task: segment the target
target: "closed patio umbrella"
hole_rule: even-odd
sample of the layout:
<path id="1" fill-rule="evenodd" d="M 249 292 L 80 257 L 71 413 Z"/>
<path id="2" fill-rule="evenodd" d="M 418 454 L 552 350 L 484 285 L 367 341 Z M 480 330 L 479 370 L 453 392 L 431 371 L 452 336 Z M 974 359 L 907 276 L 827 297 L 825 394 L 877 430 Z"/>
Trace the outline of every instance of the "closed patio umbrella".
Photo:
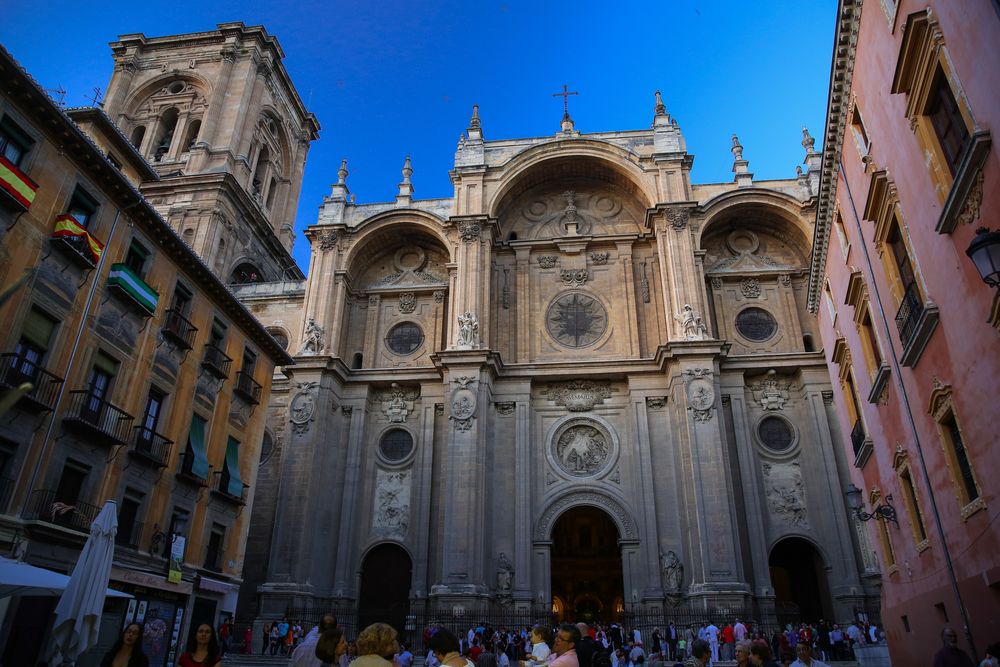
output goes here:
<path id="1" fill-rule="evenodd" d="M 58 658 L 53 664 L 71 665 L 81 653 L 96 644 L 114 555 L 114 540 L 117 528 L 116 504 L 112 501 L 107 501 L 91 525 L 90 536 L 86 542 L 71 575 L 70 580 L 55 610 L 56 618 L 52 631 L 53 653 Z"/>

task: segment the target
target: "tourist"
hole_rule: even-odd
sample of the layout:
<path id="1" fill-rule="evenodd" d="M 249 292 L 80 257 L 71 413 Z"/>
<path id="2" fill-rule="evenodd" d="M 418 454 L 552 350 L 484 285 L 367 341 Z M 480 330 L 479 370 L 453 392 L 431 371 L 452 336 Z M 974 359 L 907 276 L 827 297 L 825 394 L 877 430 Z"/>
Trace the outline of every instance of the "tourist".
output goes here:
<path id="1" fill-rule="evenodd" d="M 799 642 L 796 647 L 796 655 L 797 659 L 790 664 L 794 667 L 830 667 L 825 663 L 812 657 L 812 647 L 807 642 Z"/>
<path id="2" fill-rule="evenodd" d="M 398 667 L 412 667 L 414 660 L 414 656 L 407 646 L 405 642 L 400 642 L 400 652 L 395 657 L 395 661 Z"/>
<path id="3" fill-rule="evenodd" d="M 597 644 L 591 636 L 589 627 L 584 621 L 576 624 L 581 636 L 581 638 L 576 647 L 577 656 L 580 667 L 592 667 L 594 654 L 597 648 Z"/>
<path id="4" fill-rule="evenodd" d="M 333 627 L 328 623 L 323 623 L 327 618 L 334 618 L 328 615 L 320 622 L 324 629 L 319 635 L 313 652 L 316 662 L 312 663 L 324 667 L 339 667 L 345 664 L 347 645 L 342 629 L 336 627 L 336 620 L 333 619 Z M 292 665 L 296 664 L 293 657 Z M 296 650 L 302 648 L 301 644 Z"/>
<path id="5" fill-rule="evenodd" d="M 746 626 L 742 623 L 740 619 L 736 619 L 735 625 L 733 627 L 734 640 L 737 642 L 744 642 L 747 638 L 747 630 Z"/>
<path id="6" fill-rule="evenodd" d="M 936 654 L 933 661 L 933 667 L 975 667 L 974 662 L 965 651 L 958 647 L 958 641 L 957 632 L 949 626 L 945 626 L 942 631 L 941 635 L 943 646 Z"/>
<path id="7" fill-rule="evenodd" d="M 148 658 L 144 653 L 142 647 L 142 641 L 143 629 L 141 624 L 133 622 L 128 624 L 121 635 L 106 654 L 101 662 L 99 667 L 148 667 L 149 663 Z"/>
<path id="8" fill-rule="evenodd" d="M 438 627 L 433 630 L 427 644 L 441 667 L 475 667 L 467 659 L 462 657 L 460 651 L 461 645 L 457 637 L 444 627 Z"/>
<path id="9" fill-rule="evenodd" d="M 337 618 L 330 614 L 326 614 L 321 619 L 319 625 L 311 629 L 305 638 L 294 650 L 288 667 L 318 667 L 324 661 L 316 655 L 316 648 L 322 633 L 337 628 Z"/>
<path id="10" fill-rule="evenodd" d="M 270 637 L 271 633 L 272 625 L 268 623 L 264 623 L 262 627 L 262 646 L 261 655 L 266 655 L 268 648 L 270 644 Z"/>
<path id="11" fill-rule="evenodd" d="M 754 667 L 777 667 L 777 665 L 771 657 L 771 653 L 770 649 L 762 644 L 753 644 L 750 650 L 750 664 Z"/>
<path id="12" fill-rule="evenodd" d="M 736 642 L 734 652 L 737 667 L 749 667 L 750 663 L 750 657 L 752 642 L 745 640 Z"/>
<path id="13" fill-rule="evenodd" d="M 356 667 L 392 667 L 391 659 L 399 650 L 396 630 L 387 624 L 381 623 L 373 623 L 362 630 L 359 634 L 356 641 L 359 657 L 351 663 Z"/>
<path id="14" fill-rule="evenodd" d="M 711 655 L 711 649 L 708 642 L 703 639 L 696 639 L 691 643 L 690 650 L 690 655 L 684 663 L 684 667 L 705 667 L 709 662 Z"/>
<path id="15" fill-rule="evenodd" d="M 549 662 L 550 667 L 579 667 L 579 662 L 576 651 L 576 647 L 579 643 L 581 639 L 579 628 L 575 625 L 568 623 L 563 623 L 559 628 L 555 636 L 553 650 L 557 657 Z"/>
<path id="16" fill-rule="evenodd" d="M 550 636 L 551 630 L 548 626 L 538 624 L 532 628 L 529 640 L 531 644 L 531 650 L 524 663 L 535 667 L 539 667 L 548 664 L 548 660 L 551 650 L 547 642 L 548 637 Z"/>
<path id="17" fill-rule="evenodd" d="M 227 617 L 220 625 L 218 629 L 218 634 L 221 654 L 224 656 L 229 651 L 231 627 L 229 623 L 229 619 Z"/>
<path id="18" fill-rule="evenodd" d="M 201 623 L 189 636 L 187 651 L 180 656 L 178 663 L 178 667 L 214 667 L 221 664 L 222 656 L 216 634 L 212 626 L 207 623 Z"/>
<path id="19" fill-rule="evenodd" d="M 733 625 L 731 623 L 727 623 L 722 630 L 722 641 L 720 649 L 722 660 L 731 661 L 734 655 L 735 633 Z"/>
<path id="20" fill-rule="evenodd" d="M 720 630 L 711 620 L 705 628 L 705 635 L 709 643 L 711 654 L 711 662 L 714 663 L 719 661 L 719 644 Z"/>

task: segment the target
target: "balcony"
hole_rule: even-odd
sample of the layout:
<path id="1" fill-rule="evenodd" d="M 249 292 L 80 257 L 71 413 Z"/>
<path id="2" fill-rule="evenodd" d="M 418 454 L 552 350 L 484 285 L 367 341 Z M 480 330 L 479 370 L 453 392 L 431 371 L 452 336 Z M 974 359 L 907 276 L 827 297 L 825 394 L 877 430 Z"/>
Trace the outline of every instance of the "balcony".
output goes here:
<path id="1" fill-rule="evenodd" d="M 161 330 L 164 336 L 184 351 L 192 348 L 195 334 L 198 330 L 184 316 L 178 309 L 168 309 L 165 314 L 163 326 Z"/>
<path id="2" fill-rule="evenodd" d="M 0 195 L 18 211 L 27 211 L 33 202 L 38 188 L 37 184 L 15 165 L 0 154 Z"/>
<path id="3" fill-rule="evenodd" d="M 96 239 L 72 216 L 67 213 L 56 218 L 54 231 L 50 239 L 52 246 L 62 252 L 73 262 L 86 269 L 91 269 L 96 266 L 104 249 L 104 245 Z"/>
<path id="4" fill-rule="evenodd" d="M 159 468 L 166 467 L 171 447 L 173 442 L 156 432 L 141 426 L 134 426 L 133 445 L 129 451 L 129 455 Z"/>
<path id="5" fill-rule="evenodd" d="M 855 456 L 855 466 L 859 468 L 863 468 L 872 452 L 873 446 L 872 440 L 868 438 L 861 420 L 860 419 L 855 422 L 850 434 L 853 449 Z"/>
<path id="6" fill-rule="evenodd" d="M 201 365 L 218 378 L 223 380 L 228 378 L 232 361 L 220 348 L 211 343 L 205 345 L 205 353 Z"/>
<path id="7" fill-rule="evenodd" d="M 242 486 L 241 493 L 237 495 L 232 494 L 229 489 L 229 485 L 231 480 L 228 470 L 224 470 L 220 473 L 216 473 L 219 478 L 217 486 L 211 490 L 213 496 L 220 499 L 238 506 L 245 506 L 247 503 L 247 493 L 250 486 L 244 483 Z"/>
<path id="8" fill-rule="evenodd" d="M 118 530 L 115 536 L 115 545 L 121 546 L 136 550 L 139 550 L 140 542 L 144 527 L 144 523 L 139 521 L 124 524 L 119 523 Z"/>
<path id="9" fill-rule="evenodd" d="M 180 458 L 180 465 L 178 470 L 175 475 L 176 478 L 194 486 L 201 487 L 207 487 L 209 482 L 205 479 L 195 474 L 192 469 L 194 458 L 192 452 L 188 448 Z"/>
<path id="10" fill-rule="evenodd" d="M 17 387 L 24 383 L 30 383 L 33 387 L 21 397 L 20 402 L 25 408 L 35 411 L 49 411 L 53 409 L 58 392 L 63 383 L 63 379 L 42 368 L 22 354 L 8 353 L 0 355 L 0 386 L 8 389 Z"/>
<path id="11" fill-rule="evenodd" d="M 127 445 L 134 418 L 102 397 L 85 390 L 69 391 L 69 407 L 63 420 L 65 426 L 94 440 L 110 446 Z"/>
<path id="12" fill-rule="evenodd" d="M 904 366 L 912 367 L 916 365 L 937 325 L 939 318 L 939 309 L 932 301 L 923 302 L 921 295 L 916 283 L 911 283 L 907 287 L 895 319 L 901 342 L 903 346 L 903 353 L 899 362 Z"/>
<path id="13" fill-rule="evenodd" d="M 84 533 L 88 533 L 92 522 L 100 511 L 99 507 L 78 501 L 70 502 L 57 499 L 57 491 L 41 489 L 33 491 L 29 499 L 23 515 L 23 519 L 42 521 Z"/>
<path id="14" fill-rule="evenodd" d="M 159 295 L 142 278 L 123 263 L 116 263 L 111 265 L 108 281 L 109 291 L 118 295 L 128 305 L 134 310 L 145 316 L 150 316 L 155 312 L 158 302 Z"/>
<path id="15" fill-rule="evenodd" d="M 241 371 L 237 374 L 234 392 L 243 398 L 252 405 L 259 405 L 262 391 L 262 385 L 256 382 L 250 374 L 246 371 Z"/>

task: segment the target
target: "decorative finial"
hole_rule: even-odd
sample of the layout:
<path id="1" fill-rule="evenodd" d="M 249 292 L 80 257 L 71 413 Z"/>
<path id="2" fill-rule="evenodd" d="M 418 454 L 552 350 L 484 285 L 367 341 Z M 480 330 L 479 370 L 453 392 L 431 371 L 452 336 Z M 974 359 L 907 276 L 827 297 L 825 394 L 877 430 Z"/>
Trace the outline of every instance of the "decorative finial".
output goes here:
<path id="1" fill-rule="evenodd" d="M 807 152 L 808 153 L 814 152 L 815 139 L 810 135 L 808 129 L 803 125 L 802 132 L 803 138 L 801 143 Z"/>
<path id="2" fill-rule="evenodd" d="M 410 156 L 406 156 L 402 170 L 403 180 L 404 183 L 410 183 L 410 178 L 413 172 L 411 164 L 411 160 Z"/>
<path id="3" fill-rule="evenodd" d="M 738 138 L 736 134 L 732 134 L 732 146 L 731 150 L 736 160 L 742 160 L 743 147 L 740 143 Z"/>
<path id="4" fill-rule="evenodd" d="M 406 156 L 402 170 L 403 181 L 398 186 L 398 193 L 396 199 L 397 205 L 404 206 L 409 206 L 412 200 L 412 196 L 414 189 L 411 184 L 411 178 L 413 171 L 411 165 L 411 160 L 409 156 Z"/>
<path id="5" fill-rule="evenodd" d="M 338 185 L 346 185 L 346 179 L 349 174 L 347 167 L 347 158 L 343 159 L 340 167 L 337 173 L 338 175 Z"/>
<path id="6" fill-rule="evenodd" d="M 479 107 L 478 103 L 473 105 L 472 115 L 470 119 L 469 128 L 481 128 L 481 123 L 479 115 Z"/>
<path id="7" fill-rule="evenodd" d="M 655 93 L 655 103 L 654 112 L 656 116 L 666 115 L 666 109 L 662 99 L 661 94 L 658 89 Z"/>

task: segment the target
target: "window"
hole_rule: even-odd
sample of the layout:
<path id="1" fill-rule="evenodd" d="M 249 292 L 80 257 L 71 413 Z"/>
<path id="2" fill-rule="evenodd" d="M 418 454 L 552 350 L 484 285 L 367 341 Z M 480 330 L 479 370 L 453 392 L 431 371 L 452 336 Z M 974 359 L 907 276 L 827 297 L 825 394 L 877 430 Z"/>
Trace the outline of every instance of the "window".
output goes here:
<path id="1" fill-rule="evenodd" d="M 145 447 L 147 451 L 152 445 L 160 417 L 165 397 L 164 393 L 151 386 L 147 399 L 140 425 L 140 429 L 137 438 L 137 448 L 141 448 Z"/>
<path id="2" fill-rule="evenodd" d="M 201 119 L 195 119 L 197 120 L 190 121 L 186 133 L 183 149 L 186 152 L 191 150 L 195 146 L 201 126 Z"/>
<path id="3" fill-rule="evenodd" d="M 927 541 L 927 536 L 924 523 L 924 519 L 918 501 L 916 491 L 912 478 L 910 467 L 905 467 L 899 472 L 904 494 L 904 501 L 906 505 L 910 516 L 911 526 L 913 530 L 915 539 L 918 545 Z"/>
<path id="4" fill-rule="evenodd" d="M 69 505 L 74 505 L 80 501 L 83 490 L 90 468 L 85 464 L 71 460 L 66 460 L 56 490 L 54 500 Z"/>
<path id="5" fill-rule="evenodd" d="M 207 456 L 207 450 L 206 431 L 207 421 L 198 415 L 193 415 L 189 431 L 187 447 L 182 472 L 188 475 L 205 481 L 209 474 L 209 467 Z"/>
<path id="6" fill-rule="evenodd" d="M 283 349 L 287 351 L 289 342 L 287 334 L 281 329 L 274 327 L 266 329 L 268 332 L 279 346 Z"/>
<path id="7" fill-rule="evenodd" d="M 960 498 L 967 504 L 979 498 L 979 492 L 965 446 L 962 434 L 957 421 L 953 412 L 950 412 L 939 422 L 949 455 L 958 471 Z"/>
<path id="8" fill-rule="evenodd" d="M 190 512 L 183 508 L 175 506 L 172 512 L 169 530 L 170 535 L 186 536 L 188 532 L 189 521 L 190 517 Z"/>
<path id="9" fill-rule="evenodd" d="M 873 446 L 872 442 L 869 438 L 862 417 L 861 404 L 853 372 L 851 353 L 844 338 L 838 335 L 833 350 L 832 361 L 839 366 L 839 373 L 843 400 L 850 432 L 850 438 L 855 457 L 855 467 L 863 468 L 871 454 Z"/>
<path id="10" fill-rule="evenodd" d="M 15 347 L 14 356 L 11 360 L 11 368 L 8 383 L 18 385 L 24 382 L 36 383 L 45 353 L 51 341 L 57 322 L 45 313 L 35 308 L 30 308 L 24 322 L 21 336 Z"/>
<path id="11" fill-rule="evenodd" d="M 98 208 L 98 204 L 96 200 L 84 190 L 78 186 L 75 190 L 71 198 L 66 212 L 75 219 L 82 227 L 87 228 L 94 216 Z"/>
<path id="12" fill-rule="evenodd" d="M 175 287 L 171 304 L 171 308 L 176 311 L 181 315 L 186 317 L 190 311 L 190 309 L 193 298 L 192 292 L 187 288 L 182 283 L 178 282 Z"/>
<path id="13" fill-rule="evenodd" d="M 746 339 L 756 342 L 762 342 L 771 338 L 777 330 L 777 323 L 772 315 L 763 308 L 751 307 L 743 310 L 736 316 L 736 329 Z"/>
<path id="14" fill-rule="evenodd" d="M 404 322 L 393 327 L 389 332 L 386 338 L 386 344 L 389 349 L 396 354 L 405 355 L 413 352 L 423 343 L 423 333 L 421 329 L 417 324 L 410 322 Z"/>
<path id="15" fill-rule="evenodd" d="M 20 166 L 24 158 L 32 146 L 33 142 L 9 117 L 4 117 L 0 122 L 0 155 L 16 167 Z"/>
<path id="16" fill-rule="evenodd" d="M 872 321 L 868 291 L 861 269 L 854 269 L 851 274 L 847 286 L 845 304 L 854 307 L 854 320 L 859 336 L 868 377 L 874 381 L 875 377 L 880 371 L 883 361 Z"/>
<path id="17" fill-rule="evenodd" d="M 852 109 L 851 116 L 851 128 L 859 152 L 863 158 L 869 154 L 870 148 L 870 141 L 860 111 L 855 102 Z"/>
<path id="18" fill-rule="evenodd" d="M 274 450 L 274 442 L 273 438 L 269 432 L 265 431 L 263 437 L 259 459 L 259 463 L 262 464 L 266 462 L 270 457 Z"/>
<path id="19" fill-rule="evenodd" d="M 133 239 L 130 244 L 125 257 L 124 263 L 128 269 L 140 278 L 144 278 L 150 253 L 148 249 L 137 240 Z"/>
<path id="20" fill-rule="evenodd" d="M 167 157 L 172 145 L 179 114 L 176 108 L 171 107 L 161 115 L 157 138 L 153 145 L 153 158 L 154 162 L 160 162 Z"/>
<path id="21" fill-rule="evenodd" d="M 864 305 L 860 327 L 860 332 L 867 363 L 870 357 L 869 369 L 870 374 L 876 372 L 883 362 L 882 357 L 872 323 L 869 303 L 866 301 Z"/>
<path id="22" fill-rule="evenodd" d="M 825 280 L 824 289 L 824 300 L 826 304 L 831 322 L 832 323 L 836 322 L 837 313 L 835 303 L 833 298 L 832 289 L 829 280 Z"/>
<path id="23" fill-rule="evenodd" d="M 876 522 L 883 553 L 886 569 L 889 574 L 896 571 L 896 559 L 894 550 L 888 529 L 888 521 L 878 520 Z M 871 495 L 870 503 L 873 507 L 877 505 L 881 498 L 881 494 L 878 490 L 874 490 Z"/>
<path id="24" fill-rule="evenodd" d="M 965 441 L 964 435 L 957 418 L 952 400 L 951 385 L 943 383 L 935 377 L 935 384 L 931 395 L 929 412 L 937 423 L 946 461 L 954 484 L 963 519 L 985 506 Z"/>
<path id="25" fill-rule="evenodd" d="M 845 262 L 848 260 L 850 246 L 843 221 L 842 216 L 838 208 L 834 215 L 834 226 Z"/>
<path id="26" fill-rule="evenodd" d="M 950 86 L 942 69 L 938 66 L 932 86 L 929 103 L 925 113 L 929 119 L 951 173 L 954 177 L 964 150 L 970 138 L 970 134 Z"/>
<path id="27" fill-rule="evenodd" d="M 393 463 L 405 460 L 411 453 L 414 445 L 412 436 L 408 431 L 401 429 L 393 429 L 384 434 L 379 443 L 379 452 L 385 460 Z"/>
<path id="28" fill-rule="evenodd" d="M 221 572 L 222 568 L 222 560 L 224 553 L 224 543 L 226 528 L 220 524 L 213 523 L 209 537 L 206 552 L 204 567 L 209 570 L 217 572 Z"/>
<path id="29" fill-rule="evenodd" d="M 140 150 L 142 142 L 144 138 L 146 130 L 145 126 L 140 125 L 133 129 L 130 142 L 136 150 Z"/>
<path id="30" fill-rule="evenodd" d="M 95 425 L 102 423 L 101 418 L 105 408 L 113 379 L 117 374 L 118 362 L 103 352 L 99 350 L 95 356 L 93 364 L 87 380 L 86 396 L 81 407 L 81 418 Z"/>
<path id="31" fill-rule="evenodd" d="M 224 347 L 227 331 L 227 325 L 216 318 L 213 321 L 210 333 L 210 344 L 220 349 L 220 350 Z"/>
<path id="32" fill-rule="evenodd" d="M 770 449 L 777 451 L 784 451 L 790 448 L 794 440 L 794 435 L 791 426 L 783 418 L 775 416 L 768 416 L 763 419 L 758 426 L 758 436 L 761 442 Z"/>
<path id="33" fill-rule="evenodd" d="M 121 501 L 118 514 L 118 527 L 115 539 L 116 544 L 137 549 L 142 531 L 142 524 L 138 522 L 144 495 L 145 494 L 127 487 Z"/>

